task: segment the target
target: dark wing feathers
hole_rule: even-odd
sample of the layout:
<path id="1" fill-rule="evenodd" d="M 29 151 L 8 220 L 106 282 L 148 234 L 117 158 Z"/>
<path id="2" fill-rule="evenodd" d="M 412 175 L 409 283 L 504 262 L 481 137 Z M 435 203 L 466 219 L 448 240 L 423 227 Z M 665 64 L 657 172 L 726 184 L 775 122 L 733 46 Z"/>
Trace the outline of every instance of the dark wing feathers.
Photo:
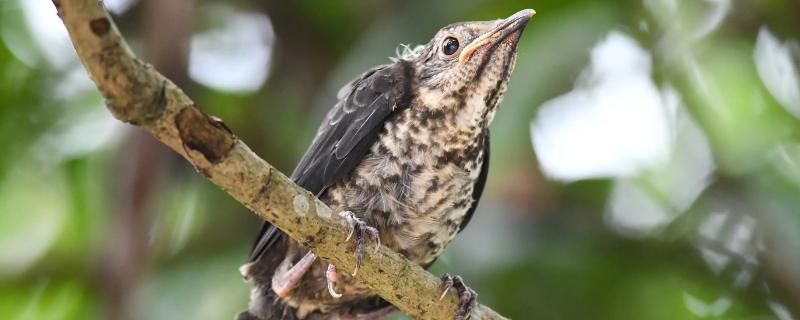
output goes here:
<path id="1" fill-rule="evenodd" d="M 387 117 L 400 105 L 407 105 L 408 101 L 400 101 L 406 94 L 402 82 L 406 81 L 404 68 L 411 68 L 403 62 L 378 67 L 369 71 L 346 86 L 339 93 L 340 100 L 328 114 L 320 128 L 315 139 L 291 176 L 299 185 L 318 195 L 344 175 L 350 172 L 358 163 L 374 142 Z"/>
<path id="2" fill-rule="evenodd" d="M 473 202 L 459 228 L 459 232 L 463 231 L 471 219 L 476 209 L 483 192 L 487 180 L 489 167 L 490 143 L 488 129 L 484 139 L 484 158 L 480 170 L 478 178 L 473 188 L 473 195 L 472 193 Z"/>
<path id="3" fill-rule="evenodd" d="M 343 87 L 337 94 L 338 102 L 327 114 L 318 131 L 315 138 L 295 169 L 291 177 L 298 185 L 319 196 L 331 185 L 353 170 L 376 140 L 387 117 L 396 110 L 407 107 L 410 102 L 409 84 L 411 66 L 405 61 L 398 62 L 373 68 Z M 281 232 L 265 221 L 251 252 L 250 261 L 254 261 L 279 238 Z"/>
<path id="4" fill-rule="evenodd" d="M 256 260 L 266 248 L 272 247 L 280 238 L 281 232 L 275 227 L 268 222 L 264 221 L 261 226 L 260 230 L 251 250 L 248 260 L 250 263 Z"/>

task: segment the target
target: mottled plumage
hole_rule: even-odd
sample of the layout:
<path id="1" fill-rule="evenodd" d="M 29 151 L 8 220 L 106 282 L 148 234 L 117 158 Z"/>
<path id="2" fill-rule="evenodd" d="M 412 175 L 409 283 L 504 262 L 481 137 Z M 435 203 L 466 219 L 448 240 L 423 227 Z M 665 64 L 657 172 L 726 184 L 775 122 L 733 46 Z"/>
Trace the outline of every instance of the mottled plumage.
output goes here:
<path id="1" fill-rule="evenodd" d="M 516 46 L 522 31 L 533 12 L 523 11 L 505 20 L 453 24 L 442 29 L 416 56 L 397 59 L 392 63 L 371 69 L 340 90 L 337 103 L 327 115 L 314 140 L 292 175 L 294 181 L 315 194 L 335 211 L 351 211 L 367 225 L 378 229 L 381 242 L 423 266 L 431 265 L 455 235 L 466 226 L 482 193 L 488 172 L 489 142 L 489 125 L 501 100 L 516 59 Z M 326 264 L 315 261 L 289 291 L 278 294 L 269 286 L 275 274 L 284 274 L 308 251 L 270 225 L 265 224 L 252 250 L 249 264 L 243 268 L 243 274 L 255 283 L 249 311 L 240 314 L 240 319 L 325 319 L 335 314 L 344 316 L 367 313 L 389 305 L 348 275 L 339 274 L 332 288 L 343 295 L 335 299 L 326 288 Z"/>

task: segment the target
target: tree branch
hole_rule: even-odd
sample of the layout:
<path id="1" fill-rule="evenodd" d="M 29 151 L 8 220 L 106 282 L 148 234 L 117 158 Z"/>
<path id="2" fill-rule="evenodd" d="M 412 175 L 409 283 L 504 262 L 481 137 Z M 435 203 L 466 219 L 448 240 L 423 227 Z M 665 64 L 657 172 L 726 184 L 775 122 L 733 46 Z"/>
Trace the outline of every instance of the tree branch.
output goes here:
<path id="1" fill-rule="evenodd" d="M 127 45 L 99 0 L 53 0 L 59 15 L 66 26 L 78 55 L 103 96 L 110 111 L 119 120 L 142 127 L 163 143 L 188 160 L 198 171 L 262 218 L 267 220 L 325 260 L 348 272 L 353 270 L 355 262 L 352 245 L 344 241 L 348 232 L 343 221 L 312 194 L 293 183 L 290 179 L 257 156 L 219 119 L 205 114 L 175 85 L 147 64 L 137 59 Z M 440 301 L 441 280 L 387 247 L 383 246 L 377 253 L 365 252 L 365 261 L 357 276 L 358 280 L 413 318 L 426 319 L 449 319 L 455 315 L 458 303 L 456 295 L 451 293 Z M 478 304 L 472 315 L 472 319 L 504 319 L 487 307 Z"/>

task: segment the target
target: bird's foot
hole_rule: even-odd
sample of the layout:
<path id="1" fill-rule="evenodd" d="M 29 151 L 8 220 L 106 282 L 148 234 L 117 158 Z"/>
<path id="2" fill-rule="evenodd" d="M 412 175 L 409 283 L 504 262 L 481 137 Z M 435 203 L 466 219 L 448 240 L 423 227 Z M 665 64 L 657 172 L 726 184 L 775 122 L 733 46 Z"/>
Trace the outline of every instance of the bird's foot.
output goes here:
<path id="1" fill-rule="evenodd" d="M 463 320 L 468 318 L 472 311 L 476 303 L 477 293 L 466 285 L 460 276 L 452 276 L 446 272 L 442 277 L 444 289 L 440 298 L 441 301 L 451 288 L 456 290 L 459 300 L 459 307 L 454 318 L 457 320 Z"/>
<path id="2" fill-rule="evenodd" d="M 335 266 L 332 264 L 328 264 L 326 274 L 327 288 L 330 295 L 334 298 L 339 298 L 343 295 L 335 291 L 334 285 L 338 278 L 338 273 Z"/>
<path id="3" fill-rule="evenodd" d="M 310 251 L 294 265 L 290 267 L 292 258 L 288 257 L 280 264 L 273 275 L 271 285 L 273 290 L 278 297 L 285 297 L 290 292 L 312 265 L 316 259 L 316 255 Z"/>
<path id="4" fill-rule="evenodd" d="M 344 240 L 348 241 L 355 233 L 355 250 L 356 264 L 352 276 L 356 276 L 357 273 L 362 264 L 366 239 L 367 236 L 372 239 L 375 245 L 375 252 L 377 252 L 380 247 L 380 242 L 379 233 L 377 229 L 368 225 L 360 219 L 351 211 L 344 211 L 339 213 L 340 217 L 344 218 L 350 228 L 349 236 Z"/>

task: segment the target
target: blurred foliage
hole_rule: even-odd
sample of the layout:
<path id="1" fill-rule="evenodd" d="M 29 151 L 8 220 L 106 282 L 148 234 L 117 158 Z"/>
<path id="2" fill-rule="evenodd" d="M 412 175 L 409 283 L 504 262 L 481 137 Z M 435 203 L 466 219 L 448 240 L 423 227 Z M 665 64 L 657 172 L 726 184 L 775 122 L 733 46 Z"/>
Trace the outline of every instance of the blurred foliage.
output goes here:
<path id="1" fill-rule="evenodd" d="M 422 44 L 442 26 L 456 21 L 494 19 L 531 6 L 539 12 L 522 37 L 516 70 L 492 131 L 492 161 L 488 189 L 474 220 L 431 270 L 462 274 L 487 305 L 514 319 L 795 319 L 800 311 L 800 164 L 798 119 L 765 82 L 754 60 L 756 41 L 763 27 L 790 48 L 795 75 L 799 59 L 800 3 L 794 0 L 747 1 L 637 0 L 456 1 L 196 1 L 192 15 L 195 34 L 225 25 L 219 7 L 234 12 L 263 14 L 271 22 L 274 41 L 219 45 L 220 65 L 199 67 L 203 70 L 225 70 L 225 59 L 236 59 L 236 46 L 265 45 L 271 54 L 266 81 L 255 91 L 222 91 L 192 80 L 184 87 L 205 110 L 224 119 L 258 154 L 288 173 L 305 149 L 340 86 L 371 66 L 387 62 L 400 44 Z M 135 128 L 117 123 L 102 106 L 102 101 L 75 57 L 49 0 L 6 0 L 0 3 L 0 192 L 0 319 L 107 319 L 110 300 L 103 271 L 109 264 L 107 252 L 119 247 L 117 207 L 126 200 L 119 181 L 126 178 L 124 160 L 132 157 L 127 138 Z M 698 123 L 712 151 L 715 171 L 700 195 L 676 213 L 664 228 L 638 235 L 622 232 L 609 221 L 610 199 L 621 177 L 601 177 L 565 183 L 545 179 L 530 140 L 530 122 L 543 104 L 571 90 L 587 65 L 593 48 L 614 30 L 627 34 L 653 55 L 652 77 L 659 88 L 674 86 L 688 115 Z M 148 233 L 136 235 L 148 250 L 126 303 L 139 319 L 228 319 L 247 305 L 248 287 L 237 274 L 259 225 L 257 218 L 178 159 L 165 157 L 170 166 L 154 185 L 156 197 L 145 206 Z M 142 4 L 135 0 L 108 0 L 120 27 L 138 53 L 143 45 Z M 737 256 L 739 226 L 753 224 L 756 236 L 747 238 L 758 254 Z M 669 170 L 631 179 L 633 185 L 657 182 L 644 192 L 658 192 L 658 181 L 670 178 Z M 704 233 L 705 226 L 720 219 L 726 225 L 718 240 Z M 692 34 L 710 22 L 721 4 L 723 17 L 703 37 Z"/>

